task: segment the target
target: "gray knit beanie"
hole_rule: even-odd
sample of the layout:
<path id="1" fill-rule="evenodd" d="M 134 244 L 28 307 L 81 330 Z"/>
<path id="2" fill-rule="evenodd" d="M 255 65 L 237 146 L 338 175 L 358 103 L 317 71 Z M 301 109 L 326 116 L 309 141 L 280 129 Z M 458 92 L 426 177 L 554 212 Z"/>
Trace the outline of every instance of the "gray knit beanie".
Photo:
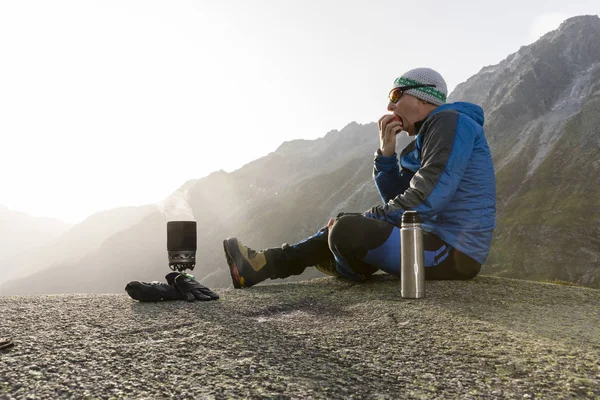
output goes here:
<path id="1" fill-rule="evenodd" d="M 441 75 L 433 69 L 427 68 L 416 68 L 405 73 L 394 81 L 394 88 L 419 84 L 433 84 L 437 86 L 433 87 L 426 87 L 407 90 L 405 93 L 436 105 L 441 105 L 446 102 L 447 94 L 447 86 L 445 81 Z"/>

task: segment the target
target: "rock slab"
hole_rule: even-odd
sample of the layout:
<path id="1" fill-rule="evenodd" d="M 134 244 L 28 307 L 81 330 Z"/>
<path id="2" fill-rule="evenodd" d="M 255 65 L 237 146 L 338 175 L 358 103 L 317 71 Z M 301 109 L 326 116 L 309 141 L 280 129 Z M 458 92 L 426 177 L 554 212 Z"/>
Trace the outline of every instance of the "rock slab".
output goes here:
<path id="1" fill-rule="evenodd" d="M 0 350 L 0 399 L 194 398 L 199 399 L 245 398 L 310 399 L 537 399 L 600 398 L 600 290 L 482 276 L 468 282 L 426 282 L 427 297 L 419 300 L 402 299 L 397 278 L 376 275 L 372 281 L 358 285 L 334 278 L 322 278 L 304 282 L 256 286 L 245 290 L 221 289 L 219 302 L 187 302 L 137 303 L 124 294 L 23 296 L 0 297 L 0 337 L 12 338 L 14 346 Z"/>

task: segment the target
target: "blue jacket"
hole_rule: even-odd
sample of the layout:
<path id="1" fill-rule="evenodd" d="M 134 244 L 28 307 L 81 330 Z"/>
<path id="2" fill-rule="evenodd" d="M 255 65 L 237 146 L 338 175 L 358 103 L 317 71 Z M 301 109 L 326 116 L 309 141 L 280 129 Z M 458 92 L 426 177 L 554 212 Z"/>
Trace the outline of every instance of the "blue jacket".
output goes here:
<path id="1" fill-rule="evenodd" d="M 440 105 L 429 115 L 420 128 L 415 140 L 402 151 L 399 168 L 397 155 L 389 156 L 375 155 L 374 179 L 384 204 L 365 212 L 366 216 L 387 221 L 397 226 L 401 226 L 401 218 L 404 210 L 416 210 L 421 218 L 423 230 L 432 233 L 454 248 L 483 264 L 489 255 L 493 231 L 495 227 L 496 201 L 495 178 L 493 163 L 483 129 L 484 117 L 482 108 L 474 104 L 463 102 Z"/>

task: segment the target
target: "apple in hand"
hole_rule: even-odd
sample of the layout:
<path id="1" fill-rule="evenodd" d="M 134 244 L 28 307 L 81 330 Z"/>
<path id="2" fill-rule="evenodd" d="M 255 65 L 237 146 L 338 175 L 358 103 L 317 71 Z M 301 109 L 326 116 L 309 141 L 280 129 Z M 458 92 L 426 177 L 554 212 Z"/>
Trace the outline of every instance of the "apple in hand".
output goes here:
<path id="1" fill-rule="evenodd" d="M 399 121 L 402 125 L 401 129 L 397 132 L 395 133 L 397 134 L 403 131 L 403 122 L 401 118 L 395 114 L 393 114 L 393 116 L 388 123 L 390 123 L 394 121 Z"/>

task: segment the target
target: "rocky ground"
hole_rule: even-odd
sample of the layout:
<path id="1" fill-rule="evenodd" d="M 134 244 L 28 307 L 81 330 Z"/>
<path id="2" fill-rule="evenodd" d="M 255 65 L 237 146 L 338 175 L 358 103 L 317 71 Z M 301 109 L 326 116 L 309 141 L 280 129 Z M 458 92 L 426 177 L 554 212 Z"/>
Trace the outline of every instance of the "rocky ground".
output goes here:
<path id="1" fill-rule="evenodd" d="M 600 397 L 600 290 L 481 276 L 469 282 L 427 282 L 427 298 L 418 300 L 401 299 L 398 279 L 380 275 L 367 284 L 353 284 L 329 277 L 306 282 L 260 286 L 244 290 L 220 290 L 221 300 L 213 302 L 187 302 L 137 303 L 124 294 L 0 297 L 0 338 L 12 338 L 13 345 L 0 350 L 0 399 L 170 398 L 393 399 L 555 399 Z"/>

